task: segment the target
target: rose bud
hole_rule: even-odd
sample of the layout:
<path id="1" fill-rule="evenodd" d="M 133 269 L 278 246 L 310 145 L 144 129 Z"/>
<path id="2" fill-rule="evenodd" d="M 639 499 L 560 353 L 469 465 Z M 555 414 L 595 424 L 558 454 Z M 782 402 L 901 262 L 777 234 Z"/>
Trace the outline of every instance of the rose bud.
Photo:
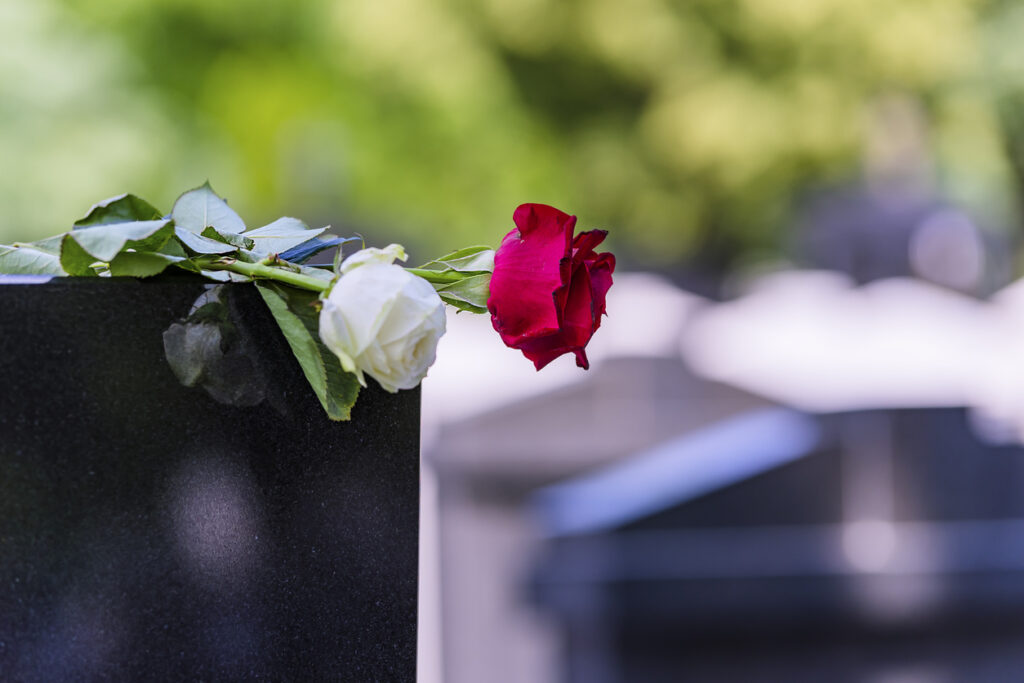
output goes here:
<path id="1" fill-rule="evenodd" d="M 492 318 L 492 323 L 506 345 L 519 350 L 540 369 L 560 355 L 570 352 L 575 353 L 577 365 L 585 369 L 589 367 L 585 349 L 605 313 L 606 294 L 612 284 L 615 259 L 611 253 L 595 253 L 593 249 L 603 241 L 607 233 L 604 229 L 587 231 L 573 237 L 576 218 L 550 206 L 539 204 L 523 204 L 516 209 L 513 218 L 516 228 L 506 235 L 496 253 L 487 306 Z"/>
<path id="2" fill-rule="evenodd" d="M 396 258 L 405 258 L 404 251 L 396 244 L 384 249 L 365 249 L 350 256 L 341 266 L 341 276 L 324 302 L 319 321 L 320 336 L 325 345 L 338 356 L 343 369 L 356 375 L 361 384 L 365 386 L 364 373 L 369 374 L 386 390 L 393 393 L 400 389 L 409 389 L 418 385 L 435 359 L 438 340 L 444 334 L 446 324 L 444 304 L 431 284 L 391 262 Z"/>

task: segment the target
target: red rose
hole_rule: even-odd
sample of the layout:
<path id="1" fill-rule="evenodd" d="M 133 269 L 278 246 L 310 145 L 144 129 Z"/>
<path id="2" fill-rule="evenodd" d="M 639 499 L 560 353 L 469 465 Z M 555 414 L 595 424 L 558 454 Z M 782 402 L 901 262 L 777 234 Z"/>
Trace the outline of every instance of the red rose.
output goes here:
<path id="1" fill-rule="evenodd" d="M 611 253 L 595 253 L 593 249 L 603 241 L 607 233 L 602 230 L 587 231 L 573 237 L 576 218 L 550 206 L 538 204 L 523 204 L 516 209 L 513 219 L 517 227 L 506 235 L 496 253 L 487 306 L 492 318 L 492 323 L 506 345 L 519 350 L 540 369 L 560 355 L 569 352 L 575 353 L 577 365 L 585 369 L 590 366 L 584 348 L 598 328 L 605 309 L 606 294 L 612 283 L 615 259 Z"/>

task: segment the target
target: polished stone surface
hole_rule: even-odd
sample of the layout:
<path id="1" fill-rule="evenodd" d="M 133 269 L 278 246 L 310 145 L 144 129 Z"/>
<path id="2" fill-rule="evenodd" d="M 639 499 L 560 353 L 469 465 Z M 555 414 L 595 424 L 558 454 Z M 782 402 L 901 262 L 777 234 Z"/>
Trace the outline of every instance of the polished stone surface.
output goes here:
<path id="1" fill-rule="evenodd" d="M 15 284 L 0 277 L 0 680 L 35 681 L 82 680 L 291 680 L 407 681 L 415 678 L 417 568 L 419 391 L 387 394 L 374 384 L 363 391 L 350 423 L 329 422 L 256 291 L 249 285 L 210 286 L 187 278 L 158 281 L 59 279 L 43 284 Z"/>

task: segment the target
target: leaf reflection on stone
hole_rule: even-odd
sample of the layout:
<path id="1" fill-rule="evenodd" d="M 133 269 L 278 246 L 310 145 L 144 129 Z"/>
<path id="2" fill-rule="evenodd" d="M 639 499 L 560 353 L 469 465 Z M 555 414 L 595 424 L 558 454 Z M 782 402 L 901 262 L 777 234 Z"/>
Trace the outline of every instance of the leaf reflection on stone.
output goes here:
<path id="1" fill-rule="evenodd" d="M 166 359 L 178 380 L 186 387 L 202 387 L 216 402 L 239 407 L 252 407 L 262 402 L 266 394 L 266 382 L 255 362 L 250 343 L 245 334 L 241 333 L 224 285 L 211 286 L 196 299 L 188 315 L 183 321 L 172 324 L 162 335 Z"/>

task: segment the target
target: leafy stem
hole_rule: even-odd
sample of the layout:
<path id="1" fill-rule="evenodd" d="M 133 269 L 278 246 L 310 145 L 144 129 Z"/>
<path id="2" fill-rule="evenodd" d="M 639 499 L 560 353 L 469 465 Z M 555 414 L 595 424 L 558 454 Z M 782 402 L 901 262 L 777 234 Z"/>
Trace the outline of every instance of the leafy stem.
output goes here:
<path id="1" fill-rule="evenodd" d="M 360 386 L 357 377 L 343 368 L 339 355 L 325 345 L 319 334 L 320 308 L 316 305 L 341 275 L 344 244 L 362 242 L 362 238 L 327 235 L 328 227 L 311 229 L 299 219 L 284 217 L 254 230 L 249 227 L 207 183 L 179 196 L 169 216 L 135 195 L 125 194 L 98 202 L 70 231 L 31 243 L 0 244 L 0 274 L 94 277 L 152 277 L 174 267 L 220 281 L 253 281 L 268 306 L 330 420 L 348 420 Z M 463 311 L 486 314 L 495 251 L 485 245 L 462 248 L 406 271 L 429 282 L 443 302 Z M 374 249 L 355 261 L 352 267 L 400 256 L 404 260 L 404 251 L 399 244 L 383 249 Z M 306 265 L 310 257 L 337 246 L 333 269 Z"/>
<path id="2" fill-rule="evenodd" d="M 215 259 L 204 260 L 196 264 L 207 270 L 225 270 L 245 275 L 252 278 L 273 280 L 311 291 L 322 292 L 329 290 L 331 283 L 327 280 L 292 271 L 292 265 L 284 261 L 273 261 L 265 260 L 255 263 L 247 262 L 228 257 L 220 257 Z M 445 272 L 416 268 L 406 268 L 407 271 L 424 279 L 433 284 L 449 284 L 459 282 L 466 278 L 465 274 L 452 271 Z"/>
<path id="3" fill-rule="evenodd" d="M 231 258 L 220 258 L 207 262 L 200 262 L 201 267 L 208 270 L 225 270 L 245 275 L 257 279 L 266 279 L 273 280 L 304 289 L 319 292 L 328 290 L 331 283 L 327 280 L 295 272 L 285 267 L 275 266 L 264 263 L 250 263 Z"/>

